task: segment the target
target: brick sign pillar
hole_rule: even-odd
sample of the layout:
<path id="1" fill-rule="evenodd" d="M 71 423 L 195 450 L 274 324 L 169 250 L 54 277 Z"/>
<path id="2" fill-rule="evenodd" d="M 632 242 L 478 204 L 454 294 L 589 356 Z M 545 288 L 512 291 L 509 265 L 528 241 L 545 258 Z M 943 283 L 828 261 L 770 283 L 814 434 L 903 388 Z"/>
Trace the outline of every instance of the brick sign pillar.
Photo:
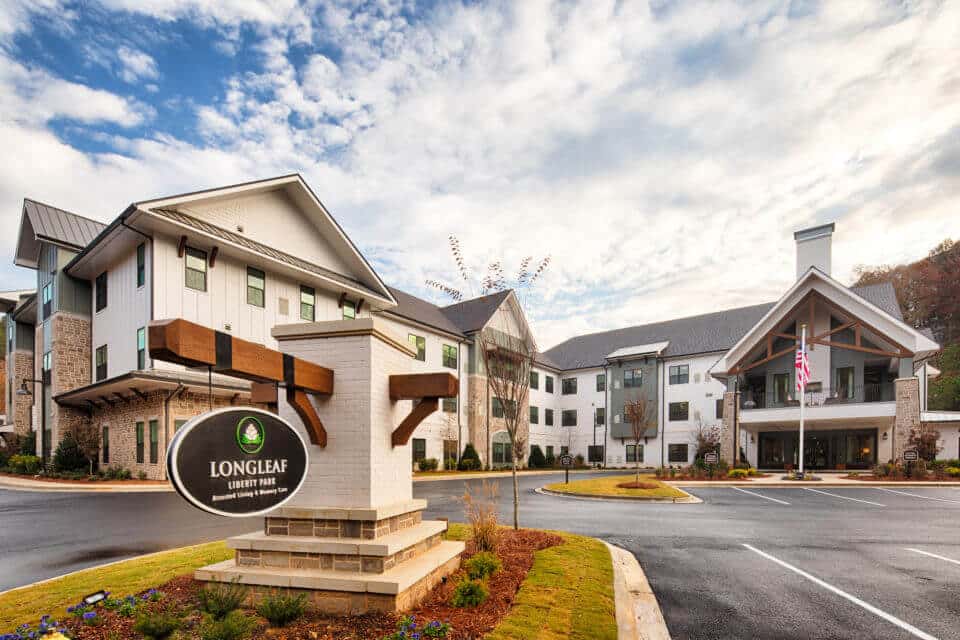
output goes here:
<path id="1" fill-rule="evenodd" d="M 735 411 L 734 408 L 739 394 L 735 392 L 729 391 L 724 393 L 723 402 L 723 416 L 721 427 L 720 458 L 732 465 L 733 461 L 735 443 L 734 422 Z"/>
<path id="2" fill-rule="evenodd" d="M 235 579 L 253 586 L 252 599 L 280 586 L 307 593 L 315 609 L 332 615 L 404 610 L 418 604 L 438 582 L 458 568 L 464 543 L 442 540 L 447 522 L 422 520 L 427 501 L 412 499 L 412 445 L 392 443 L 393 432 L 411 415 L 413 401 L 391 398 L 390 376 L 412 373 L 415 354 L 407 341 L 391 333 L 388 325 L 377 317 L 352 320 L 277 326 L 273 332 L 283 352 L 334 370 L 334 389 L 331 395 L 310 398 L 327 432 L 326 447 L 310 445 L 308 475 L 300 492 L 288 503 L 268 515 L 261 531 L 229 539 L 227 544 L 236 550 L 235 558 L 197 571 L 197 579 L 228 582 Z M 280 395 L 279 412 L 309 440 L 298 414 Z"/>
<path id="3" fill-rule="evenodd" d="M 916 376 L 906 378 L 900 378 L 895 381 L 896 413 L 893 432 L 892 456 L 895 461 L 902 462 L 903 452 L 909 447 L 908 443 L 912 430 L 920 427 L 920 397 L 919 380 Z"/>

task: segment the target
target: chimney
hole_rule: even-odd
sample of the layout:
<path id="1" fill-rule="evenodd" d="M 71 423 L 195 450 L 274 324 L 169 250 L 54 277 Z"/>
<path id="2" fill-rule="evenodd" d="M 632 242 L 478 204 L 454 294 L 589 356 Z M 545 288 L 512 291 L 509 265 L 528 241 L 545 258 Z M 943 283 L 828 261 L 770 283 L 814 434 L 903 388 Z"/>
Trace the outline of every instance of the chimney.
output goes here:
<path id="1" fill-rule="evenodd" d="M 795 232 L 797 280 L 812 267 L 816 267 L 827 275 L 831 275 L 832 236 L 835 228 L 835 223 L 830 223 Z"/>

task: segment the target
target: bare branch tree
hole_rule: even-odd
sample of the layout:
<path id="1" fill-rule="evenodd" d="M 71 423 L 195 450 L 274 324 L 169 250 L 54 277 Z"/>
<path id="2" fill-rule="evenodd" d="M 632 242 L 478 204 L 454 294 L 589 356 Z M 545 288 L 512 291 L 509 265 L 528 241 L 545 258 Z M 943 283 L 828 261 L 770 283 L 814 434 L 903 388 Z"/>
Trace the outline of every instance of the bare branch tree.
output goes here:
<path id="1" fill-rule="evenodd" d="M 639 451 L 640 441 L 655 416 L 655 409 L 651 401 L 644 394 L 638 394 L 633 398 L 626 401 L 624 406 L 625 418 L 631 427 L 631 434 L 634 440 L 635 446 L 634 452 L 636 475 L 636 482 L 640 483 L 640 460 Z"/>
<path id="2" fill-rule="evenodd" d="M 93 475 L 93 461 L 98 457 L 101 443 L 100 429 L 94 425 L 88 422 L 83 422 L 73 428 L 71 432 L 80 452 L 87 458 L 89 466 L 89 475 Z"/>
<path id="3" fill-rule="evenodd" d="M 697 426 L 693 434 L 695 438 L 697 445 L 695 456 L 695 461 L 702 461 L 705 455 L 710 452 L 719 452 L 722 432 L 720 425 L 716 424 L 711 426 L 705 424 L 699 411 L 697 411 L 694 418 Z"/>

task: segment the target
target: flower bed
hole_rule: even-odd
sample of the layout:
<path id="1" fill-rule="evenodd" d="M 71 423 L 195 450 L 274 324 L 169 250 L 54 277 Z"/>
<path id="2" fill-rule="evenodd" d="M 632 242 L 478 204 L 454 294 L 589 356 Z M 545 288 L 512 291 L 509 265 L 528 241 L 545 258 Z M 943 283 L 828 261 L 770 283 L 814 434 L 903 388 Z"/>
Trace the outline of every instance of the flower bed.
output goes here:
<path id="1" fill-rule="evenodd" d="M 610 497 L 656 500 L 670 500 L 688 498 L 688 494 L 661 482 L 653 480 L 645 480 L 640 482 L 651 485 L 646 488 L 627 488 L 619 485 L 635 482 L 635 475 L 625 476 L 609 476 L 580 480 L 574 480 L 568 483 L 561 482 L 547 485 L 544 489 L 551 492 L 585 496 Z"/>

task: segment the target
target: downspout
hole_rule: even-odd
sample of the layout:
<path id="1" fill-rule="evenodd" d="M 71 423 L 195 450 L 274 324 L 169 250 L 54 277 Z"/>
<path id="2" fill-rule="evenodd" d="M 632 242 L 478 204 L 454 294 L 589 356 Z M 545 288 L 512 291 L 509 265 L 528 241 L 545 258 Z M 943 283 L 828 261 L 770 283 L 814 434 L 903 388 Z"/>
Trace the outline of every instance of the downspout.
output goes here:
<path id="1" fill-rule="evenodd" d="M 604 378 L 605 382 L 604 387 L 604 415 L 605 419 L 604 424 L 604 429 L 603 452 L 602 468 L 606 468 L 607 454 L 608 430 L 608 426 L 610 418 L 608 408 L 607 393 L 613 393 L 609 391 L 610 387 L 609 369 L 609 365 L 605 364 L 604 367 Z"/>
<path id="2" fill-rule="evenodd" d="M 461 398 L 457 405 L 457 427 L 458 425 L 457 451 L 456 460 L 458 463 L 463 451 L 462 434 L 462 412 L 464 404 Z M 460 374 L 460 368 L 463 364 L 462 355 L 462 342 L 458 341 L 457 345 L 458 351 L 458 374 Z M 462 390 L 463 384 L 458 375 L 458 385 Z M 467 383 L 469 387 L 469 377 Z"/>
<path id="3" fill-rule="evenodd" d="M 163 413 L 162 417 L 164 426 L 164 441 L 169 448 L 170 437 L 169 432 L 169 404 L 172 399 L 186 388 L 182 383 L 178 381 L 178 388 L 170 392 L 164 400 L 163 405 Z M 167 465 L 164 463 L 162 472 L 163 474 L 163 479 L 167 479 Z"/>
<path id="4" fill-rule="evenodd" d="M 658 359 L 657 365 L 659 377 L 661 382 L 660 415 L 661 431 L 661 468 L 666 466 L 665 444 L 666 432 L 665 434 L 666 424 L 664 409 L 666 404 L 663 360 Z"/>

